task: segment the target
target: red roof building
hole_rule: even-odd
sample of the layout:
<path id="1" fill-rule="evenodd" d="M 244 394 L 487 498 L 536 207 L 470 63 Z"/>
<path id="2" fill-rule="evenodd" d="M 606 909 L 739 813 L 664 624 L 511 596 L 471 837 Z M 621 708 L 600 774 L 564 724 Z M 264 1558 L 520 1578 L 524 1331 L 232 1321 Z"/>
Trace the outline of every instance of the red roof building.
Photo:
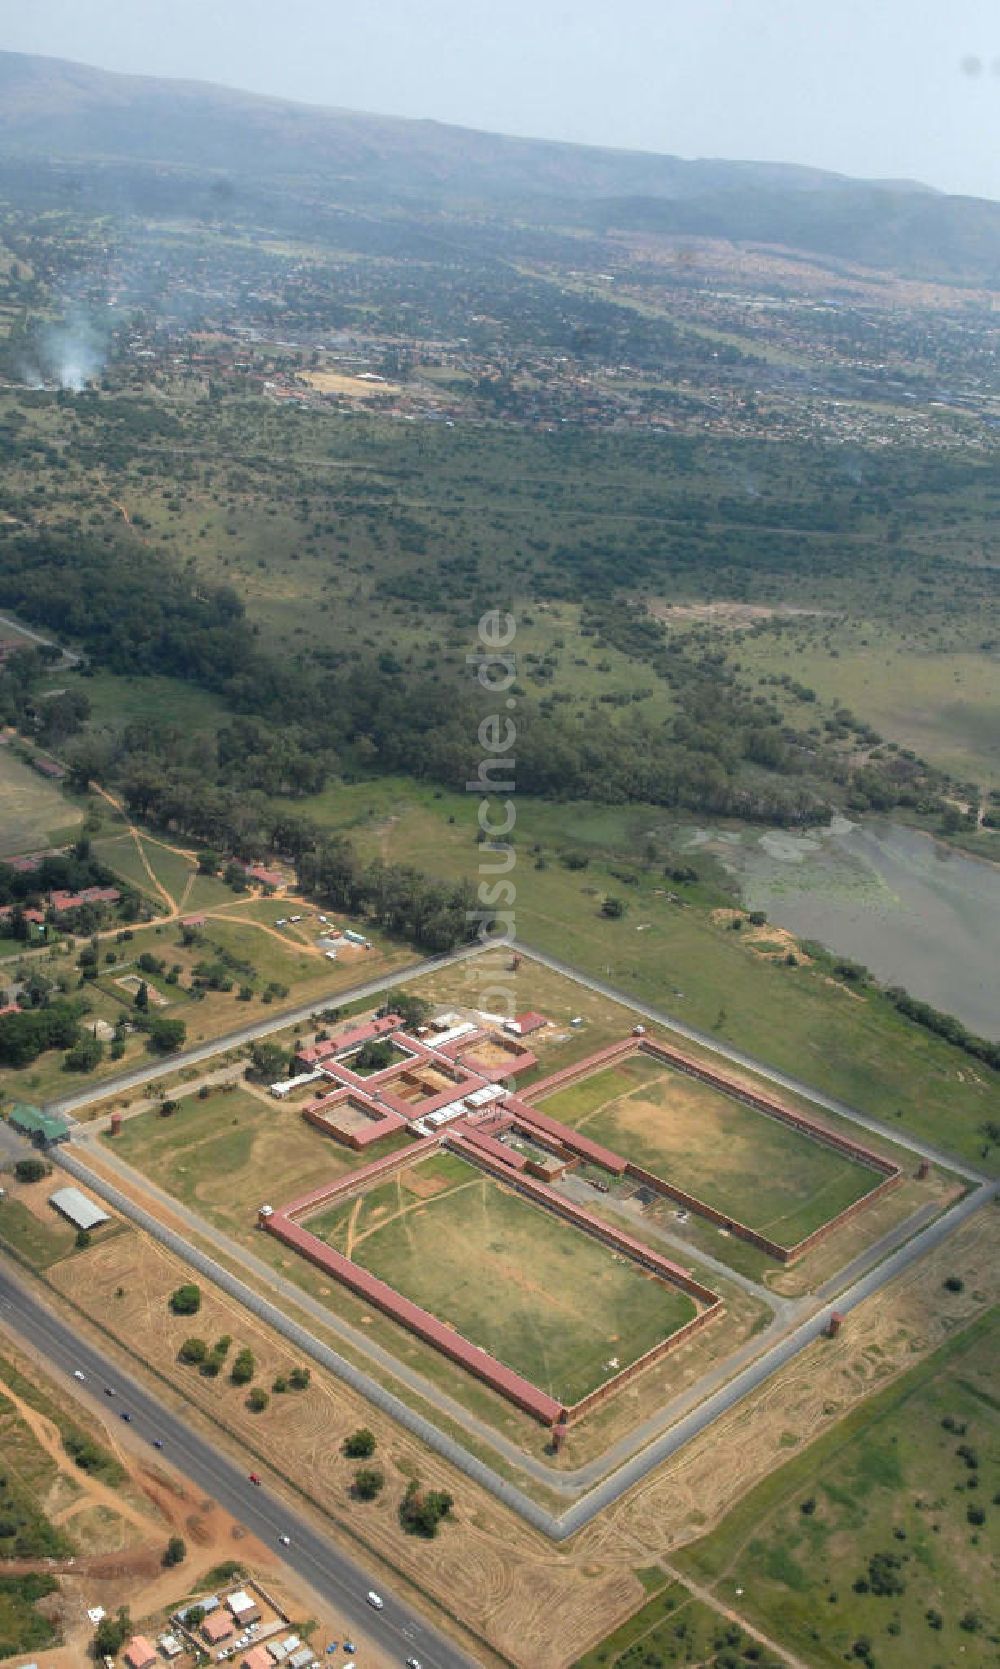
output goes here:
<path id="1" fill-rule="evenodd" d="M 548 1022 L 546 1016 L 534 1011 L 526 1011 L 520 1015 L 516 1016 L 511 1029 L 516 1029 L 517 1035 L 524 1037 L 533 1033 L 545 1026 Z"/>
<path id="2" fill-rule="evenodd" d="M 205 1617 L 200 1627 L 201 1634 L 209 1644 L 214 1645 L 230 1637 L 234 1632 L 234 1624 L 231 1615 L 221 1608 Z"/>
<path id="3" fill-rule="evenodd" d="M 120 901 L 121 893 L 117 888 L 93 886 L 74 894 L 62 889 L 55 889 L 49 892 L 50 903 L 57 912 L 64 913 L 72 911 L 86 905 L 107 903 L 112 904 Z"/>
<path id="4" fill-rule="evenodd" d="M 158 1663 L 157 1653 L 151 1642 L 145 1636 L 134 1636 L 125 1649 L 124 1660 L 129 1669 L 150 1669 Z"/>

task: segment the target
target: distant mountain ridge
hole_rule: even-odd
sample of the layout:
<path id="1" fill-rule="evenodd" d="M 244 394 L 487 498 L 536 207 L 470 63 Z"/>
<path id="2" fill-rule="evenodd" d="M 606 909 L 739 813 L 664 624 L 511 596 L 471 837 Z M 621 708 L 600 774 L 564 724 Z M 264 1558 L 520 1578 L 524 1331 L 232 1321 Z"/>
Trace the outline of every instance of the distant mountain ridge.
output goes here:
<path id="1" fill-rule="evenodd" d="M 282 182 L 350 203 L 522 215 L 533 221 L 611 229 L 661 230 L 786 245 L 896 269 L 1000 285 L 1000 203 L 952 197 L 916 183 L 861 181 L 801 165 L 698 159 L 511 137 L 425 121 L 307 105 L 204 83 L 118 74 L 63 60 L 0 51 L 0 159 L 48 158 L 95 165 L 112 162 L 193 170 L 260 185 Z"/>

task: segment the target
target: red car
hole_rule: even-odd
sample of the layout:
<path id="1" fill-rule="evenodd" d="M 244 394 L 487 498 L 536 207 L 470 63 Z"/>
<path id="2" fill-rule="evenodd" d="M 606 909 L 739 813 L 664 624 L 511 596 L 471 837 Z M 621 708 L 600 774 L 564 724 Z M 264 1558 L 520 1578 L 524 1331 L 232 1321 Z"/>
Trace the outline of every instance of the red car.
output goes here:
<path id="1" fill-rule="evenodd" d="M 262 1481 L 260 1476 L 255 1473 L 251 1472 L 248 1476 L 250 1482 L 256 1486 L 260 1486 Z"/>

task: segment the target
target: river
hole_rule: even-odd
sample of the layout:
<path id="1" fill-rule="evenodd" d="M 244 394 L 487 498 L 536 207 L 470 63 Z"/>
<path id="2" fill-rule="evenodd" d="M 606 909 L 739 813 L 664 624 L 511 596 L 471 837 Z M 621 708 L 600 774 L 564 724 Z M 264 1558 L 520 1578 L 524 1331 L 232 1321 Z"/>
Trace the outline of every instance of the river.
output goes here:
<path id="1" fill-rule="evenodd" d="M 835 818 L 829 827 L 802 833 L 694 827 L 686 831 L 686 848 L 710 850 L 739 881 L 747 908 L 765 910 L 770 919 L 801 937 L 815 939 L 837 953 L 865 964 L 882 982 L 904 986 L 914 996 L 952 1014 L 978 1035 L 1000 1040 L 1000 867 L 962 854 L 909 827 L 889 820 Z"/>

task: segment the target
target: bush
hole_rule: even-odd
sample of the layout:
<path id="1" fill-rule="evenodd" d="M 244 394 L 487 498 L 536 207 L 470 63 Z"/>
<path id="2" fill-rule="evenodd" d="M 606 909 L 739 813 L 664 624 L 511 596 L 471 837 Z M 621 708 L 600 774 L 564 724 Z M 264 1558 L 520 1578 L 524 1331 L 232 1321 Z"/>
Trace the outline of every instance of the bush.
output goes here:
<path id="1" fill-rule="evenodd" d="M 964 1289 L 964 1281 L 961 1277 L 954 1275 L 950 1275 L 945 1280 L 943 1284 L 946 1290 L 952 1293 L 961 1293 Z"/>
<path id="2" fill-rule="evenodd" d="M 187 1552 L 186 1544 L 180 1536 L 174 1535 L 169 1538 L 163 1557 L 163 1564 L 168 1567 L 176 1566 L 185 1559 Z"/>
<path id="3" fill-rule="evenodd" d="M 352 1494 L 357 1498 L 363 1500 L 373 1500 L 380 1494 L 384 1486 L 385 1477 L 381 1467 L 372 1467 L 360 1468 L 355 1474 L 352 1486 Z"/>
<path id="4" fill-rule="evenodd" d="M 201 1292 L 197 1284 L 189 1283 L 179 1287 L 171 1294 L 168 1302 L 172 1312 L 177 1315 L 191 1315 L 197 1313 L 201 1305 Z"/>
<path id="5" fill-rule="evenodd" d="M 268 1407 L 270 1399 L 268 1393 L 260 1387 L 254 1387 L 250 1392 L 247 1399 L 247 1408 L 254 1412 L 261 1412 Z"/>
<path id="6" fill-rule="evenodd" d="M 243 1348 L 237 1353 L 231 1369 L 230 1376 L 232 1383 L 239 1385 L 248 1384 L 253 1378 L 255 1371 L 255 1361 L 252 1353 L 249 1348 Z"/>
<path id="7" fill-rule="evenodd" d="M 26 1183 L 33 1183 L 41 1180 L 50 1174 L 51 1167 L 42 1158 L 28 1157 L 17 1160 L 15 1167 L 15 1175 L 18 1181 Z"/>
<path id="8" fill-rule="evenodd" d="M 450 1514 L 453 1504 L 453 1497 L 445 1491 L 421 1491 L 415 1479 L 410 1481 L 399 1509 L 399 1517 L 402 1528 L 408 1533 L 431 1539 L 436 1535 L 440 1522 Z"/>
<path id="9" fill-rule="evenodd" d="M 179 1359 L 184 1363 L 196 1365 L 206 1362 L 208 1354 L 208 1348 L 206 1343 L 203 1339 L 196 1337 L 189 1337 L 183 1341 L 178 1352 Z"/>
<path id="10" fill-rule="evenodd" d="M 290 1371 L 288 1383 L 292 1390 L 303 1390 L 307 1388 L 310 1382 L 310 1369 L 305 1366 L 297 1366 Z"/>
<path id="11" fill-rule="evenodd" d="M 343 1453 L 347 1458 L 358 1459 L 367 1459 L 375 1452 L 376 1444 L 375 1436 L 369 1428 L 360 1428 L 345 1439 L 343 1446 Z"/>

